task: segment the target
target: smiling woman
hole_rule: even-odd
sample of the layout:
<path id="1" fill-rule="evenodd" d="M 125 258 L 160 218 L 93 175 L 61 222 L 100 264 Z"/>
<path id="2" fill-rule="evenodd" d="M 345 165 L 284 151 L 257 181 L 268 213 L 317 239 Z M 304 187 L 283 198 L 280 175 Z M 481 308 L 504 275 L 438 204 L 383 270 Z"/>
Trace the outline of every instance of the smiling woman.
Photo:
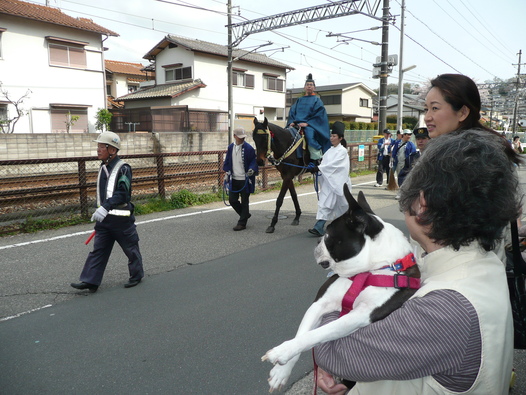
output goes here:
<path id="1" fill-rule="evenodd" d="M 428 129 L 430 138 L 435 138 L 441 135 L 455 132 L 459 132 L 470 129 L 476 129 L 483 130 L 498 135 L 495 131 L 483 125 L 480 121 L 481 101 L 478 89 L 474 81 L 470 78 L 464 75 L 458 74 L 442 74 L 431 81 L 431 87 L 426 96 L 424 120 Z M 506 154 L 511 161 L 516 164 L 521 164 L 521 159 L 513 150 L 510 144 L 504 139 L 502 139 L 503 148 Z"/>
<path id="2" fill-rule="evenodd" d="M 431 88 L 426 96 L 425 111 L 425 116 L 424 120 L 426 124 L 431 138 L 457 130 L 462 130 L 476 128 L 491 131 L 480 123 L 480 119 L 481 101 L 479 92 L 477 87 L 473 80 L 466 76 L 459 74 L 442 74 L 431 81 Z"/>

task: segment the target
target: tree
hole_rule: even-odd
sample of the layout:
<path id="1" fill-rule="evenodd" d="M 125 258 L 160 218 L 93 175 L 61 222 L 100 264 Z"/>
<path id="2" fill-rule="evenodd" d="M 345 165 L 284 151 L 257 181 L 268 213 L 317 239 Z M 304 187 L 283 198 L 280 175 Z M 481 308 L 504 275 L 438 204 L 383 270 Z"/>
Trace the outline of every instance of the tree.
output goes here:
<path id="1" fill-rule="evenodd" d="M 77 122 L 80 117 L 80 116 L 75 115 L 71 115 L 71 114 L 68 110 L 67 114 L 65 114 L 66 119 L 65 123 L 66 127 L 66 132 L 69 133 L 72 126 Z"/>
<path id="2" fill-rule="evenodd" d="M 113 114 L 108 110 L 106 109 L 101 109 L 99 108 L 96 115 L 96 124 L 95 126 L 96 130 L 101 130 L 103 133 L 106 129 L 108 131 L 110 130 L 110 126 Z"/>
<path id="3" fill-rule="evenodd" d="M 21 117 L 28 114 L 28 111 L 23 110 L 22 105 L 25 99 L 29 97 L 29 96 L 32 91 L 28 89 L 25 94 L 16 100 L 12 99 L 8 91 L 3 88 L 1 80 L 0 82 L 0 94 L 6 98 L 7 102 L 14 106 L 16 114 L 14 117 L 10 118 L 6 117 L 7 118 L 0 118 L 0 129 L 2 133 L 10 134 L 15 132 L 14 131 L 16 124 Z"/>

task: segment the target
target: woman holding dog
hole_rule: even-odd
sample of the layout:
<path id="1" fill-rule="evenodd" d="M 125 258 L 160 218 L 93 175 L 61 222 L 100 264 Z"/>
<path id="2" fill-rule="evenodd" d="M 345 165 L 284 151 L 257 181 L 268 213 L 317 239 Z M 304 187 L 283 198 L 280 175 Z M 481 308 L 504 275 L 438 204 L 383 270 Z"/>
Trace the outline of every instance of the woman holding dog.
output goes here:
<path id="1" fill-rule="evenodd" d="M 338 121 L 333 124 L 330 137 L 330 141 L 332 146 L 324 155 L 320 165 L 314 171 L 318 170 L 320 174 L 319 181 L 320 188 L 317 213 L 316 217 L 317 221 L 312 229 L 308 229 L 308 232 L 319 237 L 323 236 L 325 232 L 324 228 L 327 221 L 337 218 L 348 210 L 348 204 L 344 195 L 343 186 L 346 183 L 351 191 L 351 181 L 349 176 L 350 168 L 350 164 L 347 149 L 347 144 L 344 138 L 345 125 L 342 122 Z"/>
<path id="2" fill-rule="evenodd" d="M 342 339 L 323 344 L 315 348 L 316 361 L 320 367 L 317 384 L 328 394 L 344 394 L 349 390 L 329 373 L 357 382 L 349 394 L 508 394 L 513 358 L 513 324 L 504 265 L 493 251 L 499 243 L 506 225 L 518 218 L 522 204 L 513 163 L 520 163 L 520 159 L 504 138 L 480 124 L 480 97 L 473 81 L 466 76 L 447 74 L 430 81 L 432 86 L 426 98 L 426 123 L 432 140 L 401 188 L 400 206 L 412 238 L 418 245 L 417 260 L 422 273 L 422 286 L 415 296 L 383 320 L 369 325 Z M 323 324 L 338 318 L 338 314 L 324 316 Z"/>

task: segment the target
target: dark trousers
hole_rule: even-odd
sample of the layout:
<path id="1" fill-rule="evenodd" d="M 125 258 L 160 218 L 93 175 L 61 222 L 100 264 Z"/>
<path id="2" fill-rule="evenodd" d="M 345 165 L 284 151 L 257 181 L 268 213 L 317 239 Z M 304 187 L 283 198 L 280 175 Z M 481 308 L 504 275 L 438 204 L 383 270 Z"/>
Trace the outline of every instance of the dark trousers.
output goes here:
<path id="1" fill-rule="evenodd" d="M 139 239 L 133 215 L 129 217 L 123 217 L 108 215 L 103 222 L 96 222 L 95 229 L 94 248 L 88 255 L 84 267 L 80 276 L 80 281 L 96 285 L 100 285 L 111 253 L 116 240 L 121 247 L 128 259 L 129 280 L 138 280 L 144 277 L 142 258 L 138 245 Z"/>
<path id="2" fill-rule="evenodd" d="M 238 224 L 246 226 L 249 216 L 249 199 L 250 195 L 245 187 L 245 180 L 238 180 L 232 179 L 232 189 L 229 193 L 229 203 L 239 216 Z M 238 200 L 241 196 L 241 202 Z"/>
<path id="3" fill-rule="evenodd" d="M 391 157 L 389 156 L 383 156 L 382 160 L 378 162 L 378 170 L 376 176 L 376 180 L 378 184 L 382 185 L 383 183 L 383 173 L 386 172 L 387 182 L 389 182 L 390 170 L 389 164 L 390 162 Z"/>

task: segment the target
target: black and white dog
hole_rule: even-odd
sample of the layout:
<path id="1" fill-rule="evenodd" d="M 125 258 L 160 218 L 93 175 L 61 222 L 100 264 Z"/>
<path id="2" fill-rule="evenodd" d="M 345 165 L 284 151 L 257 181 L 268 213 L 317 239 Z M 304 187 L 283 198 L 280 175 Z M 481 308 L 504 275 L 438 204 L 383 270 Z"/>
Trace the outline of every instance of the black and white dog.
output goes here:
<path id="1" fill-rule="evenodd" d="M 411 250 L 411 245 L 401 231 L 390 224 L 383 221 L 373 213 L 362 192 L 360 192 L 356 201 L 345 184 L 344 192 L 349 205 L 349 211 L 333 221 L 327 228 L 326 233 L 314 251 L 316 262 L 326 269 L 331 269 L 334 273 L 320 289 L 314 303 L 308 309 L 302 320 L 295 337 L 268 351 L 262 358 L 274 364 L 269 377 L 270 392 L 283 386 L 287 381 L 294 366 L 302 352 L 310 349 L 319 344 L 347 336 L 358 329 L 383 318 L 399 307 L 416 292 L 420 284 L 420 273 Z M 341 311 L 340 318 L 323 326 L 319 326 L 323 315 L 334 311 Z M 359 292 L 355 300 L 348 295 Z M 353 285 L 352 292 L 348 293 Z"/>

